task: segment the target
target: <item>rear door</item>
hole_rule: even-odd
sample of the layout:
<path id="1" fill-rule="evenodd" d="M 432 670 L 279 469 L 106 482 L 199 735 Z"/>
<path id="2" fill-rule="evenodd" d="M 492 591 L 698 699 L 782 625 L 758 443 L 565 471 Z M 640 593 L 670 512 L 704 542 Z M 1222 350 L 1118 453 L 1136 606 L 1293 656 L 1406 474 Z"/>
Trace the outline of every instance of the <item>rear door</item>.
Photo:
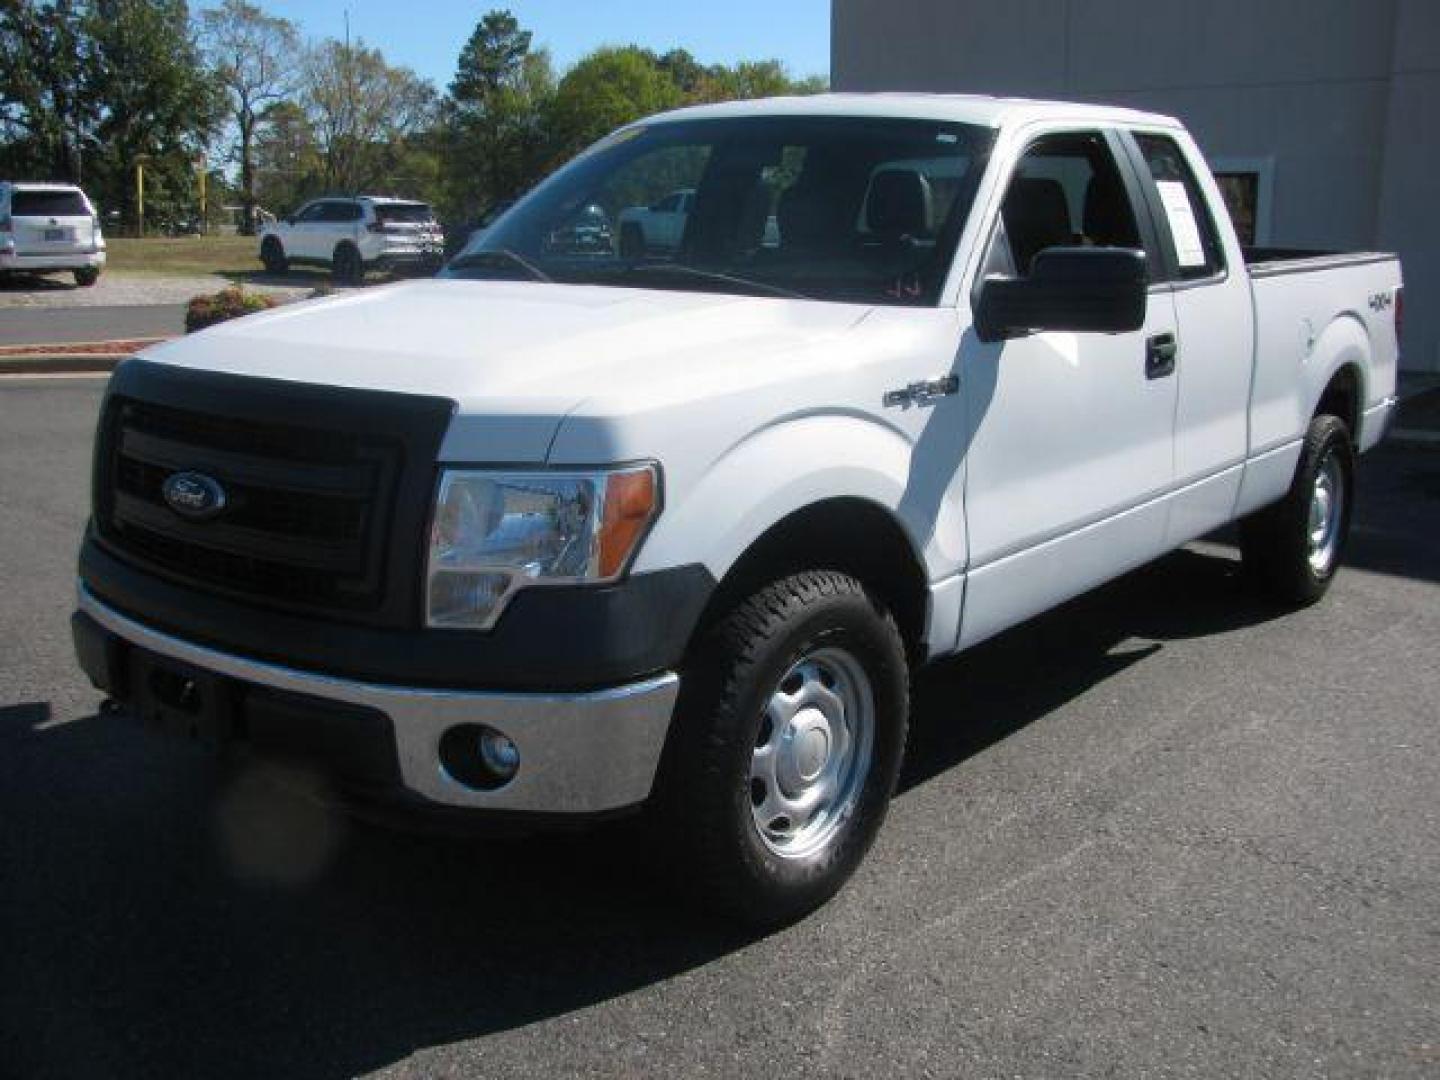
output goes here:
<path id="1" fill-rule="evenodd" d="M 32 188 L 16 187 L 11 192 L 11 214 L 17 252 L 22 255 L 69 255 L 91 252 L 94 247 L 94 219 L 92 209 L 83 193 L 75 188 Z"/>
<path id="2" fill-rule="evenodd" d="M 1233 513 L 1248 445 L 1248 415 L 1254 351 L 1254 313 L 1249 276 L 1232 229 L 1217 221 L 1212 209 L 1224 204 L 1194 144 L 1182 130 L 1136 130 L 1121 136 L 1135 162 L 1158 237 L 1162 258 L 1154 276 L 1172 296 L 1177 322 L 1176 380 L 1178 393 L 1175 441 L 1176 488 L 1168 529 L 1172 547 L 1227 522 Z"/>
<path id="3" fill-rule="evenodd" d="M 1043 332 L 989 345 L 966 336 L 963 383 L 969 429 L 965 502 L 971 556 L 961 634 L 962 648 L 1159 554 L 1165 539 L 1165 496 L 1173 481 L 1173 426 L 1177 381 L 1154 358 L 1175 340 L 1176 324 L 1169 291 L 1150 292 L 1144 328 L 1120 334 Z M 1144 250 L 1152 263 L 1159 253 L 1132 165 L 1115 133 L 1095 129 L 1035 130 L 1010 173 L 1001 210 L 993 222 L 982 275 L 1026 276 L 1037 252 L 1055 246 L 1105 246 Z"/>

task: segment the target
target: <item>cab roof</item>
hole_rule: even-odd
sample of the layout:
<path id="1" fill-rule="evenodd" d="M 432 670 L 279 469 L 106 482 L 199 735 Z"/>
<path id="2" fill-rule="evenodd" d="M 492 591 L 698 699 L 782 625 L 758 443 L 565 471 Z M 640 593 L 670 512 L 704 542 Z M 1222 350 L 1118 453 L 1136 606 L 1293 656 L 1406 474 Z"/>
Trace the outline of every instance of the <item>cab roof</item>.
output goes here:
<path id="1" fill-rule="evenodd" d="M 1173 117 L 1115 106 L 964 94 L 888 93 L 835 93 L 815 95 L 765 98 L 686 107 L 638 122 L 645 123 L 758 116 L 868 116 L 951 121 L 991 127 L 1055 118 L 1097 123 L 1176 127 L 1182 126 Z"/>

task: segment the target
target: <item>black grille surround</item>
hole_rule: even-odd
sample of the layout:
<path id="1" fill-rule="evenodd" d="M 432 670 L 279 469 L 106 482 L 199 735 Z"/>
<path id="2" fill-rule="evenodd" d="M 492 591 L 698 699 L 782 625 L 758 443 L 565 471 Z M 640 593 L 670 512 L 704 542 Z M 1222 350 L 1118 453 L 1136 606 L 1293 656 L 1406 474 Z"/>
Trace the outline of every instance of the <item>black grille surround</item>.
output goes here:
<path id="1" fill-rule="evenodd" d="M 128 359 L 115 369 L 102 410 L 94 461 L 94 537 L 103 548 L 124 561 L 177 584 L 258 607 L 383 627 L 412 628 L 420 625 L 423 549 L 440 443 L 456 404 L 448 399 L 238 376 Z M 188 520 L 167 507 L 160 488 L 171 473 L 203 472 L 226 490 L 226 509 L 212 520 Z"/>

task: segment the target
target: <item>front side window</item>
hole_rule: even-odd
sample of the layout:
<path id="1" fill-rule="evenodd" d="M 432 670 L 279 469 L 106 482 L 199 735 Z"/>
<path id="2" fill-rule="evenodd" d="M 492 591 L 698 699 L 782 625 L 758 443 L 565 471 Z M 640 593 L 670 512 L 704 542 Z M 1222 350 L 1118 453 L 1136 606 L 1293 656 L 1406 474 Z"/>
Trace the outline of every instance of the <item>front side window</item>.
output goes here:
<path id="1" fill-rule="evenodd" d="M 534 191 L 451 261 L 444 274 L 451 277 L 546 279 L 625 287 L 685 289 L 877 304 L 935 305 L 995 137 L 992 129 L 958 123 L 891 118 L 796 116 L 665 122 L 621 130 L 582 155 Z"/>
<path id="2" fill-rule="evenodd" d="M 1013 274 L 1023 277 L 1029 275 L 1035 256 L 1048 247 L 1096 246 L 1138 249 L 1142 244 L 1133 206 L 1115 159 L 1104 137 L 1096 131 L 1044 135 L 1027 148 L 1015 169 L 1002 204 L 1001 221 L 1004 228 L 997 233 L 996 245 L 1008 244 L 1008 258 Z"/>
<path id="3" fill-rule="evenodd" d="M 1208 204 L 1188 163 L 1176 142 L 1167 136 L 1136 132 L 1134 137 L 1147 166 L 1158 202 L 1161 235 L 1170 241 L 1175 275 L 1184 280 L 1202 279 L 1214 276 L 1224 271 L 1225 263 L 1217 229 L 1209 211 Z"/>

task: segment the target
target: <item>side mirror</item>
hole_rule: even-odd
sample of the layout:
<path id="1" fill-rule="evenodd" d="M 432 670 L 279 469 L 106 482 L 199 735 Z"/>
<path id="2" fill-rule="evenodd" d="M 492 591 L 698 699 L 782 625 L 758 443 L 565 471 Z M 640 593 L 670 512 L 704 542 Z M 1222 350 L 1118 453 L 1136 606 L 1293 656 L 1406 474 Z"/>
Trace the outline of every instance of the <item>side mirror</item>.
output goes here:
<path id="1" fill-rule="evenodd" d="M 981 287 L 975 313 L 976 333 L 982 341 L 993 342 L 1035 331 L 1058 331 L 1119 333 L 1139 330 L 1145 323 L 1148 273 L 1144 251 L 1124 248 L 1056 247 L 1044 249 L 1034 257 L 1029 278 L 987 278 Z"/>

